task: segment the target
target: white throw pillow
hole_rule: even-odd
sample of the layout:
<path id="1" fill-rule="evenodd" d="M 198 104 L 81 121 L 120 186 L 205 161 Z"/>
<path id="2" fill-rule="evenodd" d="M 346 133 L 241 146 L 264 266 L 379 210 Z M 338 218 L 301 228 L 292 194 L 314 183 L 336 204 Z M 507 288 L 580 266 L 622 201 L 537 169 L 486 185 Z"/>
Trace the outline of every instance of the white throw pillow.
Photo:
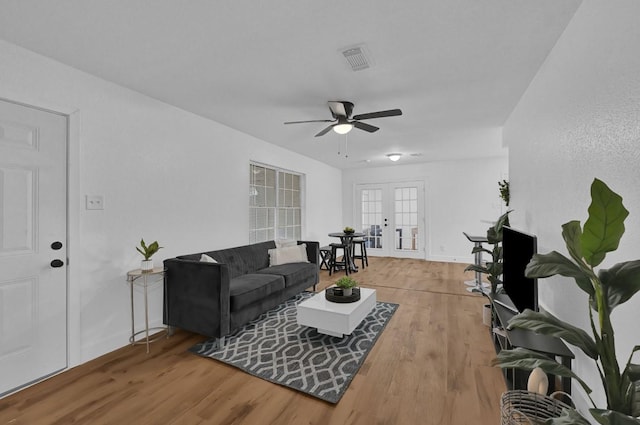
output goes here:
<path id="1" fill-rule="evenodd" d="M 269 249 L 268 251 L 270 258 L 270 266 L 292 263 L 304 262 L 309 263 L 306 251 L 306 244 L 302 244 L 300 245 L 290 246 L 282 248 Z"/>
<path id="2" fill-rule="evenodd" d="M 201 262 L 218 263 L 215 259 L 211 257 L 206 254 L 202 254 L 200 259 L 200 263 Z"/>
<path id="3" fill-rule="evenodd" d="M 297 242 L 296 240 L 286 239 L 276 239 L 275 242 L 276 248 L 283 248 L 293 246 L 297 246 Z"/>

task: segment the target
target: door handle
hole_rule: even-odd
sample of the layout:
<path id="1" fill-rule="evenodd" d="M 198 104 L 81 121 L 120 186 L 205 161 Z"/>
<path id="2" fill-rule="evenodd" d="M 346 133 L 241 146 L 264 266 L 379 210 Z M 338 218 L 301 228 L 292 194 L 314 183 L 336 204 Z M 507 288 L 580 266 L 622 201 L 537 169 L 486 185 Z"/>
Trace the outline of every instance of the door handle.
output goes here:
<path id="1" fill-rule="evenodd" d="M 64 264 L 64 262 L 62 260 L 58 259 L 55 259 L 50 262 L 51 267 L 56 268 L 62 267 Z"/>
<path id="2" fill-rule="evenodd" d="M 60 241 L 56 241 L 51 244 L 51 248 L 54 250 L 60 250 L 62 247 L 63 246 L 61 242 Z"/>

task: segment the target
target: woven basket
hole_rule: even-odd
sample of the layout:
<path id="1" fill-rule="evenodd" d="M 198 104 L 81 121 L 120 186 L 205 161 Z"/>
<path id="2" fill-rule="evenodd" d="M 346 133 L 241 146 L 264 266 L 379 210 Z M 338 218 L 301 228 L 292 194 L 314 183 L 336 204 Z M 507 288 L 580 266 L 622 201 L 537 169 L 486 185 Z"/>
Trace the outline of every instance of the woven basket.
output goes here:
<path id="1" fill-rule="evenodd" d="M 552 397 L 557 394 L 569 395 L 561 392 L 554 393 L 549 396 L 523 390 L 513 390 L 502 393 L 500 405 L 501 413 L 501 425 L 534 425 L 543 424 L 546 419 L 559 417 L 564 409 L 570 409 L 570 406 L 557 399 Z"/>

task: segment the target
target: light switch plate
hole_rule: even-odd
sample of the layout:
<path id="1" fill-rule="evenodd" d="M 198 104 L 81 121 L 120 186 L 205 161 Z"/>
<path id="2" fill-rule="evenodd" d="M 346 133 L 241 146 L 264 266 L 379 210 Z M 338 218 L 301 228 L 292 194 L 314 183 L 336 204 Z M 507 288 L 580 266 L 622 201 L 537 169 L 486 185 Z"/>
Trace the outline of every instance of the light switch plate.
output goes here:
<path id="1" fill-rule="evenodd" d="M 103 210 L 104 208 L 104 196 L 100 195 L 87 195 L 86 198 L 86 209 L 89 210 Z"/>

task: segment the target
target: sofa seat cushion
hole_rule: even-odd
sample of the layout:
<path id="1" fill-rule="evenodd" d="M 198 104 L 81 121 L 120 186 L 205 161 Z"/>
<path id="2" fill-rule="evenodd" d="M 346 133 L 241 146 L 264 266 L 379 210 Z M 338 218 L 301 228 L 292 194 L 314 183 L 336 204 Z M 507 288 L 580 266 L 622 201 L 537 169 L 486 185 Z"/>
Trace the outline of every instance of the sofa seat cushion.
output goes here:
<path id="1" fill-rule="evenodd" d="M 260 274 L 246 274 L 241 276 L 231 279 L 230 284 L 230 309 L 232 312 L 240 310 L 256 301 L 269 297 L 273 293 L 283 290 L 285 287 L 285 281 L 283 277 L 278 275 Z"/>
<path id="2" fill-rule="evenodd" d="M 256 273 L 260 274 L 279 275 L 284 277 L 285 286 L 288 287 L 296 285 L 302 282 L 311 282 L 309 286 L 312 286 L 316 281 L 317 265 L 313 263 L 288 263 L 269 267 L 258 270 Z"/>

